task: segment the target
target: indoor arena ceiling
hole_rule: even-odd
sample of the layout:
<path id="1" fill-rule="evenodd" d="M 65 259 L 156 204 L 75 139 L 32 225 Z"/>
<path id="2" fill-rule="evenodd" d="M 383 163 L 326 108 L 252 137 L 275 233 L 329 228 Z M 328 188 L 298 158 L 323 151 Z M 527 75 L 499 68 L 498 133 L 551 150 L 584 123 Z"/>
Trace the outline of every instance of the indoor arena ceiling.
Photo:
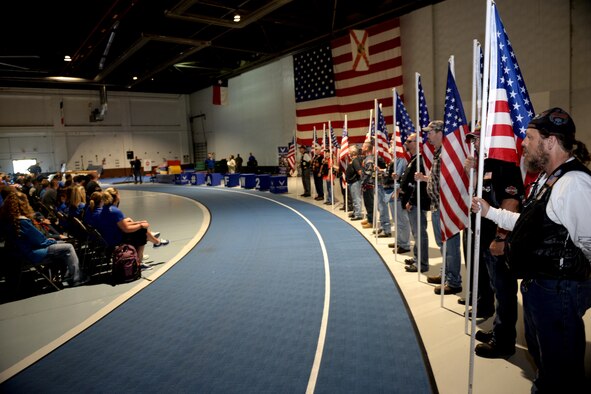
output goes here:
<path id="1" fill-rule="evenodd" d="M 206 0 L 64 0 L 60 1 L 3 1 L 0 17 L 0 87 L 27 87 L 97 89 L 104 84 L 108 90 L 186 94 L 208 87 L 220 80 L 227 79 L 346 33 L 350 28 L 362 29 L 384 20 L 402 15 L 440 0 Z M 234 22 L 235 15 L 240 15 L 240 22 Z M 67 55 L 72 61 L 64 61 Z"/>

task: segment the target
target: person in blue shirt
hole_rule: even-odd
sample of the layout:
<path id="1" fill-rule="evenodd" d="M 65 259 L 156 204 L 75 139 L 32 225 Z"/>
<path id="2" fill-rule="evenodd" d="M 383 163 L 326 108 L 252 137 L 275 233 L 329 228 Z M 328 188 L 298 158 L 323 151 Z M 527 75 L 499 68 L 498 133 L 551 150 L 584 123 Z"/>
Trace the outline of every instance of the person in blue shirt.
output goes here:
<path id="1" fill-rule="evenodd" d="M 102 210 L 98 216 L 95 227 L 100 233 L 110 247 L 115 247 L 121 244 L 129 244 L 135 247 L 141 263 L 145 246 L 148 241 L 152 242 L 154 247 L 164 246 L 168 244 L 168 240 L 158 238 L 159 233 L 152 233 L 149 229 L 149 224 L 146 220 L 136 221 L 125 215 L 118 207 L 120 201 L 120 197 L 117 189 L 113 188 L 107 188 L 102 194 L 102 201 L 103 205 Z M 141 268 L 149 268 L 145 266 Z"/>
<path id="2" fill-rule="evenodd" d="M 215 169 L 215 163 L 214 154 L 212 153 L 208 153 L 208 156 L 206 160 L 205 161 L 205 166 L 208 173 L 213 173 Z"/>
<path id="3" fill-rule="evenodd" d="M 2 228 L 8 247 L 31 264 L 65 264 L 67 271 L 66 280 L 70 286 L 79 286 L 88 282 L 89 278 L 82 273 L 79 266 L 79 261 L 74 248 L 71 244 L 46 237 L 34 224 L 33 219 L 35 213 L 28 202 L 28 198 L 22 193 L 16 191 L 6 196 L 5 200 L 0 213 Z"/>

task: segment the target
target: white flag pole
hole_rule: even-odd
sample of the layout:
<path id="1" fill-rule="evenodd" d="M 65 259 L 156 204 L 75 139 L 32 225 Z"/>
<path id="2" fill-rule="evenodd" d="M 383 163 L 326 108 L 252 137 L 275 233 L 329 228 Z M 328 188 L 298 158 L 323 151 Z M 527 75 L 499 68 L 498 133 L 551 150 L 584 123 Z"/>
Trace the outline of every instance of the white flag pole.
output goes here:
<path id="1" fill-rule="evenodd" d="M 397 92 L 396 88 L 392 88 L 393 96 L 393 137 L 394 141 L 393 148 L 393 163 L 394 189 L 393 194 L 394 204 L 393 202 L 394 210 L 393 215 L 395 232 L 391 232 L 394 234 L 394 248 L 395 260 L 397 260 L 398 254 L 397 250 L 398 250 L 397 238 L 398 230 L 397 205 L 398 205 L 396 176 L 397 166 L 397 139 L 400 134 L 396 127 L 397 119 Z"/>
<path id="2" fill-rule="evenodd" d="M 373 139 L 374 147 L 374 160 L 373 164 L 374 170 L 374 190 L 373 213 L 373 220 L 372 227 L 375 241 L 377 242 L 378 231 L 377 230 L 377 206 L 378 196 L 377 191 L 378 173 L 377 169 L 378 157 L 378 143 L 377 139 L 378 129 L 378 103 L 377 99 L 374 99 L 374 111 L 375 109 L 374 118 L 374 135 Z"/>
<path id="3" fill-rule="evenodd" d="M 346 175 L 348 166 L 348 162 L 346 160 L 343 164 L 344 172 L 342 176 L 344 177 L 345 191 L 345 200 L 344 205 L 345 203 L 345 209 L 344 210 L 347 215 L 348 215 L 348 197 L 349 199 L 348 190 L 348 186 L 349 186 L 346 180 Z M 344 129 L 345 131 L 346 129 L 348 134 L 347 123 L 347 114 L 345 114 L 344 121 Z M 349 149 L 347 144 L 347 159 L 349 156 Z M 341 150 L 343 143 L 341 139 L 341 141 Z M 340 153 L 339 155 L 339 164 L 340 162 Z M 344 180 L 340 180 L 341 183 Z"/>
<path id="4" fill-rule="evenodd" d="M 415 98 L 416 110 L 416 144 L 417 148 L 416 155 L 416 172 L 421 172 L 421 161 L 422 139 L 422 130 L 420 124 L 419 99 L 419 88 L 418 90 L 420 75 L 417 71 L 415 75 L 416 100 Z M 416 207 L 417 223 L 416 239 L 417 253 L 417 259 L 415 263 L 417 270 L 417 280 L 420 281 L 421 275 L 421 222 L 420 217 L 421 219 L 420 181 L 416 179 L 416 187 L 417 203 Z"/>
<path id="5" fill-rule="evenodd" d="M 333 156 L 332 133 L 333 129 L 332 131 L 331 121 L 329 119 L 328 123 L 329 143 L 329 158 L 328 162 L 329 168 L 329 180 L 331 188 L 331 202 L 332 210 L 334 210 L 334 199 L 333 166 Z"/>
<path id="6" fill-rule="evenodd" d="M 480 54 L 480 46 L 477 40 L 473 39 L 473 64 L 472 87 L 471 123 L 471 129 L 474 133 L 477 123 L 477 104 L 479 93 L 477 86 L 479 82 Z M 472 244 L 472 217 L 470 209 L 471 205 L 469 201 L 468 206 L 468 220 L 467 243 L 468 247 L 466 248 L 467 256 L 467 278 L 472 278 L 472 292 L 477 294 L 477 286 L 475 287 L 479 273 L 479 267 L 475 267 L 472 273 L 472 253 L 473 249 Z M 468 328 L 469 318 L 469 308 L 470 304 L 475 306 L 474 297 L 470 298 L 470 293 L 469 286 L 467 286 L 464 297 L 465 301 L 465 333 L 469 334 Z M 469 196 L 472 197 L 474 192 L 474 168 L 469 168 Z M 473 139 L 469 146 L 470 152 L 470 156 L 474 157 L 475 152 Z"/>
<path id="7" fill-rule="evenodd" d="M 492 0 L 487 0 L 485 33 L 483 86 L 482 91 L 482 106 L 480 119 L 481 121 L 481 133 L 478 162 L 478 177 L 476 193 L 479 198 L 482 198 L 483 175 L 485 150 L 485 141 L 488 136 L 487 114 L 488 102 L 490 67 L 491 41 L 493 32 L 491 31 L 492 23 L 492 9 L 493 5 Z M 472 394 L 474 378 L 474 355 L 475 341 L 476 319 L 472 318 L 472 333 L 470 341 L 469 375 L 468 388 L 468 394 Z M 481 215 L 477 214 L 475 219 L 475 231 L 474 262 L 474 266 L 477 267 L 479 263 Z M 475 292 L 473 289 L 473 296 L 473 300 Z"/>
<path id="8" fill-rule="evenodd" d="M 442 254 L 442 264 L 441 279 L 440 286 L 441 284 L 440 300 L 440 304 L 442 308 L 444 305 L 445 295 L 444 293 L 447 264 L 446 254 L 447 250 L 447 240 L 443 241 Z M 449 59 L 449 63 L 451 72 L 453 77 L 455 78 L 455 59 L 452 54 Z M 439 195 L 439 214 L 440 226 L 442 229 L 441 222 L 441 195 Z"/>

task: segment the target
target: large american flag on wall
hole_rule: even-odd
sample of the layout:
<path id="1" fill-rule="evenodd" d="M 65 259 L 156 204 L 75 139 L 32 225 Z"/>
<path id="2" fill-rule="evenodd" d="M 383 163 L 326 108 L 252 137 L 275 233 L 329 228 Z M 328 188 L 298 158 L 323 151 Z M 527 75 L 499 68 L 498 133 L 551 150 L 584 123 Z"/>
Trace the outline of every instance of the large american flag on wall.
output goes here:
<path id="1" fill-rule="evenodd" d="M 534 115 L 534 110 L 516 57 L 499 15 L 497 8 L 493 3 L 493 15 L 491 22 L 492 26 L 490 38 L 491 57 L 490 68 L 490 84 L 488 100 L 487 125 L 485 145 L 485 153 L 488 152 L 488 157 L 506 161 L 514 162 L 519 165 L 521 154 L 521 142 L 525 136 L 528 123 Z"/>
<path id="2" fill-rule="evenodd" d="M 350 39 L 348 34 L 329 43 L 293 56 L 294 68 L 297 134 L 298 143 L 310 145 L 314 125 L 319 129 L 330 119 L 334 128 L 342 128 L 345 114 L 349 115 L 347 129 L 350 143 L 363 143 L 367 129 L 367 119 L 376 99 L 382 104 L 386 123 L 392 125 L 392 96 L 391 89 L 395 87 L 402 93 L 402 68 L 399 19 L 395 19 L 367 28 L 368 37 L 367 47 L 369 55 L 369 71 L 354 71 Z"/>
<path id="3" fill-rule="evenodd" d="M 463 168 L 464 163 L 467 157 L 466 134 L 468 129 L 467 122 L 461 99 L 450 66 L 448 71 L 444 115 L 444 125 L 441 158 L 440 199 L 442 240 L 446 240 L 466 227 L 468 222 L 468 201 L 469 197 L 468 188 L 469 180 Z"/>

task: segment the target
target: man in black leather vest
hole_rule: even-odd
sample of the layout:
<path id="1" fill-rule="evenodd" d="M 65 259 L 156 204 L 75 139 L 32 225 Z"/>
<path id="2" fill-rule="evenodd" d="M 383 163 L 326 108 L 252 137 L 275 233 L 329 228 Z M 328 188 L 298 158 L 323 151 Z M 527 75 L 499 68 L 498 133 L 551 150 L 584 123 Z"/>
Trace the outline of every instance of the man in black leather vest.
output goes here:
<path id="1" fill-rule="evenodd" d="M 507 240 L 506 253 L 510 269 L 523 280 L 521 284 L 523 304 L 525 335 L 529 351 L 538 369 L 532 392 L 545 393 L 588 393 L 590 388 L 585 379 L 585 329 L 582 317 L 591 306 L 591 221 L 589 217 L 591 210 L 591 172 L 585 165 L 591 161 L 589 153 L 584 144 L 575 139 L 575 125 L 569 114 L 559 108 L 552 108 L 533 118 L 528 125 L 527 133 L 522 145 L 525 162 L 530 172 L 540 171 L 540 175 L 533 187 L 520 215 L 491 207 L 483 199 L 475 199 L 471 208 L 477 212 L 480 208 L 483 216 L 496 222 L 499 226 L 512 231 Z"/>

